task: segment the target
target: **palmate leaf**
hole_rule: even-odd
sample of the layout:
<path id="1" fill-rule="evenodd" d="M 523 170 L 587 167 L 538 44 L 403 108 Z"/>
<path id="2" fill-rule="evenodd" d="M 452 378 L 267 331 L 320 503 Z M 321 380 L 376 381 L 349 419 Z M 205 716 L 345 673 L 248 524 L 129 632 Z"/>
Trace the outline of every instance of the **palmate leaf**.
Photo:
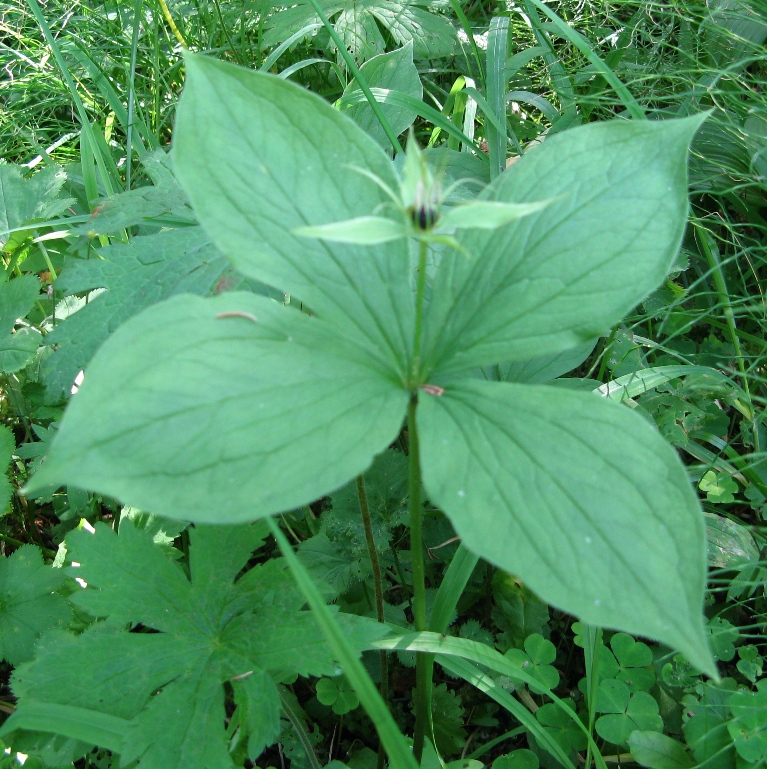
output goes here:
<path id="1" fill-rule="evenodd" d="M 60 632 L 49 634 L 41 643 L 36 660 L 16 670 L 13 683 L 22 714 L 27 703 L 59 703 L 95 710 L 129 721 L 121 756 L 123 765 L 138 759 L 141 769 L 234 767 L 227 749 L 223 683 L 230 682 L 237 700 L 246 704 L 247 716 L 242 722 L 255 732 L 252 759 L 277 736 L 279 728 L 279 698 L 274 677 L 292 674 L 332 675 L 336 667 L 310 612 L 302 611 L 303 599 L 282 565 L 275 560 L 254 568 L 236 582 L 234 578 L 265 536 L 265 526 L 198 527 L 190 531 L 190 582 L 176 564 L 153 543 L 151 537 L 124 520 L 118 536 L 106 526 L 97 524 L 94 535 L 80 529 L 66 540 L 72 557 L 81 565 L 70 570 L 89 585 L 71 599 L 92 615 L 110 618 L 109 623 L 98 623 L 79 637 Z M 347 635 L 360 647 L 381 632 L 371 623 L 353 625 L 346 619 Z M 161 632 L 128 632 L 122 623 L 144 626 Z"/>
<path id="2" fill-rule="evenodd" d="M 398 433 L 409 398 L 417 397 L 425 488 L 475 552 L 521 578 L 546 600 L 595 624 L 656 638 L 680 649 L 702 670 L 715 674 L 701 624 L 705 557 L 703 517 L 679 459 L 646 423 L 617 404 L 555 388 L 458 379 L 479 366 L 539 357 L 561 372 L 559 354 L 597 337 L 666 275 L 686 222 L 685 152 L 699 119 L 585 126 L 550 138 L 489 186 L 483 200 L 522 204 L 552 201 L 547 208 L 495 230 L 460 234 L 464 253 L 445 251 L 431 288 L 420 371 L 413 373 L 414 297 L 407 242 L 361 247 L 299 238 L 294 229 L 374 215 L 386 196 L 371 179 L 348 166 L 359 166 L 396 188 L 393 167 L 381 149 L 348 119 L 317 98 L 277 78 L 192 56 L 176 132 L 176 168 L 204 228 L 242 272 L 301 298 L 319 317 L 313 318 L 257 297 L 236 294 L 209 300 L 178 297 L 137 315 L 112 336 L 93 360 L 54 441 L 49 458 L 30 486 L 65 482 L 114 495 L 135 506 L 172 517 L 237 522 L 288 510 L 331 492 L 364 470 Z"/>
<path id="3" fill-rule="evenodd" d="M 672 450 L 642 418 L 630 411 L 592 395 L 551 388 L 486 382 L 457 381 L 446 387 L 444 396 L 423 398 L 418 408 L 424 482 L 430 497 L 445 511 L 469 548 L 520 576 L 544 600 L 574 613 L 587 622 L 662 639 L 680 650 L 699 668 L 715 674 L 704 633 L 701 609 L 705 576 L 705 543 L 702 516 L 682 466 Z"/>
<path id="4" fill-rule="evenodd" d="M 321 0 L 321 5 L 326 16 L 330 18 L 337 32 L 350 52 L 359 60 L 368 59 L 385 51 L 385 42 L 379 28 L 379 24 L 389 32 L 396 43 L 403 46 L 411 42 L 416 58 L 427 59 L 449 56 L 453 51 L 455 40 L 455 31 L 451 23 L 445 18 L 428 10 L 432 4 L 424 0 Z M 305 26 L 320 20 L 308 0 L 301 1 L 287 8 L 276 9 L 266 24 L 264 46 L 268 48 L 275 46 Z"/>
<path id="5" fill-rule="evenodd" d="M 41 552 L 35 545 L 24 545 L 7 558 L 0 558 L 0 658 L 16 665 L 32 658 L 36 641 L 43 632 L 57 626 L 64 626 L 71 617 L 71 612 L 64 598 L 55 592 L 64 583 L 65 575 L 60 569 L 55 569 L 44 564 Z"/>
<path id="6" fill-rule="evenodd" d="M 43 380 L 50 394 L 56 398 L 68 393 L 76 377 L 110 333 L 139 311 L 161 300 L 180 293 L 207 294 L 228 265 L 200 227 L 191 227 L 133 239 L 130 245 L 116 244 L 100 252 L 101 258 L 77 261 L 65 269 L 56 283 L 56 289 L 67 295 L 99 288 L 107 289 L 61 323 L 46 337 L 46 342 L 56 346 L 55 352 L 43 363 Z"/>
<path id="7" fill-rule="evenodd" d="M 0 246 L 4 245 L 11 238 L 10 231 L 23 226 L 36 219 L 50 218 L 67 208 L 73 200 L 60 198 L 59 193 L 66 179 L 66 175 L 63 169 L 53 166 L 48 166 L 28 179 L 23 178 L 20 166 L 0 163 Z"/>
<path id="8" fill-rule="evenodd" d="M 18 319 L 24 318 L 34 305 L 39 295 L 40 289 L 39 279 L 34 275 L 23 275 L 0 284 L 0 370 L 7 374 L 14 373 L 28 364 L 33 358 L 41 339 L 38 333 L 22 327 L 14 333 L 14 327 Z"/>

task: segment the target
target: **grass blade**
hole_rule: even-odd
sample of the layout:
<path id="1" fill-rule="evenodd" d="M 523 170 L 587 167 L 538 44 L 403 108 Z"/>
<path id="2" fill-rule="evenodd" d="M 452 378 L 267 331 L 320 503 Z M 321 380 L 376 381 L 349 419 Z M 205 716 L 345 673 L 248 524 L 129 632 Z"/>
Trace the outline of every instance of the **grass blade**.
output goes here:
<path id="1" fill-rule="evenodd" d="M 410 748 L 396 725 L 392 716 L 353 648 L 349 643 L 308 573 L 293 551 L 289 543 L 273 519 L 267 519 L 271 531 L 299 587 L 311 609 L 331 648 L 343 667 L 344 672 L 377 729 L 382 743 L 389 756 L 391 766 L 401 769 L 418 769 Z"/>
<path id="2" fill-rule="evenodd" d="M 117 753 L 122 751 L 129 721 L 103 713 L 69 705 L 33 702 L 18 710 L 10 716 L 0 729 L 0 738 L 18 729 L 46 732 L 64 736 L 98 746 Z"/>
<path id="3" fill-rule="evenodd" d="M 625 108 L 634 119 L 647 119 L 644 111 L 628 89 L 605 62 L 594 52 L 593 48 L 587 39 L 571 27 L 560 17 L 540 0 L 527 0 L 548 17 L 561 36 L 565 38 L 581 52 L 610 85 L 621 100 Z"/>
<path id="4" fill-rule="evenodd" d="M 507 132 L 506 127 L 505 75 L 510 21 L 508 17 L 495 17 L 491 21 L 488 37 L 488 43 L 486 61 L 486 105 L 484 110 L 487 116 L 496 118 L 485 125 L 485 132 L 489 151 L 491 179 L 496 178 L 505 168 Z"/>

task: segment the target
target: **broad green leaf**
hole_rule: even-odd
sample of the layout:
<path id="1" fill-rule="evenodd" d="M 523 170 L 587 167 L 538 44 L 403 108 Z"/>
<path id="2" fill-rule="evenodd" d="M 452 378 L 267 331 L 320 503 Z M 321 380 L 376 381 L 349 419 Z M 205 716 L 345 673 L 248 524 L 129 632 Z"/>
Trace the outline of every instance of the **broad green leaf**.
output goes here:
<path id="1" fill-rule="evenodd" d="M 423 395 L 418 410 L 424 483 L 431 500 L 445 511 L 466 545 L 491 562 L 516 574 L 544 600 L 593 624 L 656 638 L 679 649 L 698 667 L 713 676 L 715 669 L 703 630 L 701 611 L 705 576 L 705 538 L 702 514 L 677 455 L 641 417 L 622 407 L 587 394 L 540 386 L 458 380 L 447 384 L 443 396 Z"/>
<path id="2" fill-rule="evenodd" d="M 469 229 L 494 230 L 509 223 L 538 212 L 549 205 L 549 201 L 530 203 L 509 203 L 478 200 L 459 205 L 451 209 L 442 215 L 438 221 L 437 230 Z"/>
<path id="3" fill-rule="evenodd" d="M 8 241 L 10 231 L 19 228 L 35 219 L 49 218 L 63 211 L 72 201 L 60 198 L 59 193 L 66 179 L 66 175 L 63 169 L 50 165 L 27 179 L 22 176 L 20 167 L 0 162 L 0 247 Z"/>
<path id="4" fill-rule="evenodd" d="M 314 238 L 330 242 L 363 245 L 375 245 L 405 238 L 409 234 L 405 224 L 388 218 L 375 216 L 365 216 L 318 226 L 296 228 L 293 233 L 308 238 Z M 362 251 L 359 258 L 364 259 L 366 255 Z"/>
<path id="5" fill-rule="evenodd" d="M 14 333 L 14 328 L 18 319 L 24 318 L 34 305 L 39 295 L 40 289 L 39 279 L 34 275 L 23 275 L 0 284 L 0 370 L 7 374 L 14 373 L 28 364 L 33 358 L 42 337 L 36 332 L 22 327 Z"/>
<path id="6" fill-rule="evenodd" d="M 689 143 L 702 120 L 700 116 L 674 121 L 616 121 L 585 126 L 552 136 L 500 176 L 480 195 L 482 200 L 512 203 L 553 202 L 542 210 L 491 232 L 472 230 L 457 237 L 472 259 L 457 253 L 446 253 L 436 277 L 432 301 L 427 318 L 426 368 L 445 372 L 556 353 L 601 335 L 662 281 L 673 263 L 685 227 L 687 210 L 686 156 Z"/>
<path id="7" fill-rule="evenodd" d="M 359 68 L 369 86 L 398 91 L 419 100 L 423 98 L 423 90 L 418 72 L 413 62 L 413 47 L 410 42 L 399 49 L 375 56 L 367 61 Z M 365 132 L 374 138 L 384 147 L 389 147 L 389 141 L 378 120 L 368 104 L 359 104 L 348 109 L 347 114 L 355 120 Z M 381 108 L 396 136 L 407 130 L 417 117 L 414 111 L 383 103 Z M 354 78 L 344 90 L 344 96 L 362 91 Z"/>
<path id="8" fill-rule="evenodd" d="M 207 294 L 228 265 L 199 227 L 166 231 L 156 235 L 134 238 L 130 244 L 115 244 L 99 252 L 100 258 L 76 261 L 64 270 L 56 283 L 57 290 L 69 295 L 98 288 L 107 289 L 57 325 L 45 341 L 57 347 L 43 365 L 43 379 L 50 394 L 57 398 L 68 394 L 77 374 L 83 370 L 104 340 L 125 321 L 146 307 L 179 293 Z"/>
<path id="9" fill-rule="evenodd" d="M 494 381 L 503 381 L 533 384 L 546 383 L 571 371 L 582 363 L 591 354 L 597 340 L 593 340 L 561 353 L 534 358 L 530 360 L 499 364 L 484 367 L 476 372 L 478 377 Z"/>
<path id="10" fill-rule="evenodd" d="M 207 299 L 183 295 L 158 304 L 131 319 L 106 341 L 89 366 L 83 383 L 66 412 L 47 459 L 29 485 L 28 492 L 50 484 L 70 484 L 117 497 L 126 504 L 174 519 L 230 523 L 251 520 L 304 505 L 338 488 L 363 470 L 396 436 L 405 413 L 408 395 L 401 385 L 362 362 L 353 362 L 345 345 L 323 321 L 256 295 L 233 292 Z"/>
<path id="11" fill-rule="evenodd" d="M 688 769 L 693 766 L 693 761 L 682 743 L 657 731 L 634 731 L 627 740 L 632 755 L 640 765 L 653 769 Z"/>
<path id="12" fill-rule="evenodd" d="M 62 585 L 66 576 L 62 570 L 45 565 L 39 548 L 33 545 L 23 545 L 8 558 L 0 558 L 0 658 L 16 665 L 32 658 L 36 641 L 43 632 L 53 627 L 66 625 L 71 617 L 71 612 L 64 598 L 54 592 Z"/>
<path id="13" fill-rule="evenodd" d="M 73 596 L 76 603 L 95 615 L 108 617 L 108 623 L 96 623 L 80 636 L 57 632 L 46 635 L 39 644 L 36 660 L 17 669 L 13 684 L 22 714 L 28 704 L 50 703 L 94 710 L 129 722 L 121 752 L 124 765 L 138 758 L 142 769 L 183 766 L 192 769 L 232 766 L 226 747 L 224 684 L 231 686 L 238 701 L 247 704 L 241 728 L 256 726 L 254 749 L 271 743 L 277 736 L 280 721 L 275 716 L 277 696 L 272 674 L 329 675 L 337 668 L 311 613 L 302 610 L 304 601 L 281 562 L 272 560 L 234 580 L 264 537 L 265 525 L 218 528 L 200 525 L 190 530 L 190 579 L 153 541 L 150 533 L 140 531 L 126 518 L 117 533 L 98 523 L 93 534 L 81 529 L 67 536 L 68 552 L 79 565 L 70 570 L 88 585 Z M 354 648 L 362 648 L 381 632 L 367 622 L 363 628 L 354 618 L 344 618 L 344 628 Z M 127 628 L 139 625 L 158 632 L 129 632 Z"/>
<path id="14" fill-rule="evenodd" d="M 393 188 L 397 187 L 391 164 L 381 147 L 352 121 L 317 96 L 285 80 L 235 67 L 204 56 L 187 56 L 187 81 L 179 107 L 174 139 L 174 163 L 180 183 L 188 193 L 199 220 L 219 248 L 243 274 L 298 297 L 322 318 L 337 320 L 359 345 L 374 352 L 391 366 L 405 372 L 413 338 L 414 308 L 410 284 L 408 247 L 404 241 L 369 247 L 361 254 L 358 246 L 309 240 L 294 233 L 295 228 L 320 225 L 375 214 L 377 206 L 388 200 L 376 183 L 356 171 L 352 166 L 364 167 Z"/>

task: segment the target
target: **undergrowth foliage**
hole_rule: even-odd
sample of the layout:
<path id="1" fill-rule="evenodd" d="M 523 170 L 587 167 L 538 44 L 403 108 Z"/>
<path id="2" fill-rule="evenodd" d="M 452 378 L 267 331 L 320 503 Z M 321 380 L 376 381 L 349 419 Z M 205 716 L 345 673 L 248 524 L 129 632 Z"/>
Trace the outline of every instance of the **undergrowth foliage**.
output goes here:
<path id="1" fill-rule="evenodd" d="M 760 1 L 576 4 L 525 0 L 517 6 L 431 2 L 169 3 L 60 8 L 30 0 L 2 11 L 5 112 L 0 119 L 6 163 L 0 164 L 0 371 L 0 658 L 1 766 L 276 767 L 567 769 L 631 762 L 653 769 L 742 769 L 765 762 L 763 515 L 767 493 L 764 453 L 765 100 L 766 9 Z"/>

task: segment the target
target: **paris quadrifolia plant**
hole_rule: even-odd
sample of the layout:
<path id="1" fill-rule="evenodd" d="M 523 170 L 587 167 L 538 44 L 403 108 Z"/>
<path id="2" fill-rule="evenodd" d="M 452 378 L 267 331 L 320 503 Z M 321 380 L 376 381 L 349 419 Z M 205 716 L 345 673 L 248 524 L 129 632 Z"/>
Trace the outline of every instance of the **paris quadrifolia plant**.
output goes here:
<path id="1" fill-rule="evenodd" d="M 482 190 L 474 202 L 448 208 L 423 155 L 411 140 L 402 172 L 354 122 L 318 97 L 280 78 L 190 54 L 174 137 L 174 167 L 204 229 L 241 274 L 299 299 L 286 305 L 260 294 L 238 291 L 205 298 L 182 294 L 145 310 L 113 334 L 90 363 L 43 466 L 32 479 L 27 494 L 63 483 L 109 495 L 140 510 L 197 523 L 243 524 L 305 506 L 362 474 L 406 427 L 409 450 L 411 546 L 415 629 L 427 631 L 421 516 L 425 499 L 445 512 L 467 550 L 516 575 L 546 601 L 587 623 L 656 639 L 681 652 L 701 671 L 716 677 L 702 614 L 706 562 L 704 519 L 682 462 L 648 422 L 630 409 L 593 394 L 563 387 L 481 379 L 474 372 L 483 366 L 559 355 L 604 334 L 666 278 L 681 243 L 687 216 L 686 152 L 702 116 L 663 121 L 623 120 L 587 125 L 550 136 Z M 419 693 L 428 684 L 429 666 L 418 664 Z M 331 639 L 335 631 L 329 613 L 320 624 Z M 365 682 L 344 670 L 355 689 Z"/>

